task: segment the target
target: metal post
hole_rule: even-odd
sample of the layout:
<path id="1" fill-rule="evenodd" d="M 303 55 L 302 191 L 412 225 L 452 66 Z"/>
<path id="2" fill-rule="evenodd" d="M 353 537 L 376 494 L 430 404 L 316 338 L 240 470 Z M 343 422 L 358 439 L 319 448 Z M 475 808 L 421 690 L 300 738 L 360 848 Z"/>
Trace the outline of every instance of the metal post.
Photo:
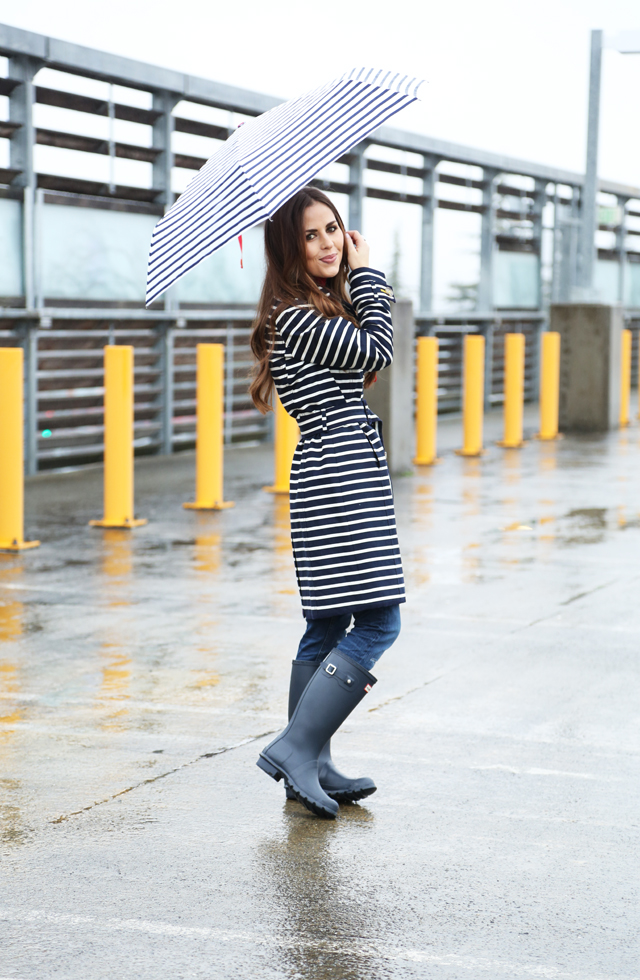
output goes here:
<path id="1" fill-rule="evenodd" d="M 507 333 L 505 337 L 504 366 L 504 429 L 503 440 L 497 443 L 505 448 L 520 448 L 523 444 L 523 412 L 524 390 L 525 354 L 525 336 L 521 333 Z"/>
<path id="2" fill-rule="evenodd" d="M 630 421 L 629 413 L 631 378 L 632 331 L 628 329 L 622 329 L 622 336 L 620 400 L 619 419 L 620 428 L 628 426 Z"/>
<path id="3" fill-rule="evenodd" d="M 438 339 L 434 337 L 418 337 L 417 342 L 416 389 L 416 454 L 413 462 L 417 465 L 432 465 L 437 462 L 437 417 L 438 385 Z"/>
<path id="4" fill-rule="evenodd" d="M 233 507 L 235 503 L 223 500 L 223 468 L 224 462 L 223 441 L 224 363 L 224 344 L 197 344 L 197 412 L 196 435 L 196 501 L 183 504 L 185 509 L 206 510 L 219 510 Z"/>
<path id="5" fill-rule="evenodd" d="M 487 412 L 492 406 L 493 376 L 494 340 L 495 322 L 488 322 L 485 326 L 482 331 L 485 341 L 485 357 L 484 380 L 484 408 Z"/>
<path id="6" fill-rule="evenodd" d="M 481 227 L 480 271 L 480 281 L 478 291 L 477 308 L 484 312 L 493 310 L 493 258 L 495 242 L 495 215 L 494 186 L 498 172 L 492 168 L 484 168 L 483 177 L 483 209 Z"/>
<path id="7" fill-rule="evenodd" d="M 24 485 L 23 462 L 23 351 L 19 348 L 0 349 L 0 550 L 17 551 L 38 546 L 38 541 L 25 542 L 24 537 Z"/>
<path id="8" fill-rule="evenodd" d="M 627 234 L 626 221 L 627 214 L 626 211 L 629 198 L 624 196 L 617 196 L 617 204 L 621 211 L 621 215 L 620 222 L 616 229 L 616 248 L 618 256 L 619 269 L 618 272 L 618 301 L 624 306 L 626 297 L 626 267 L 627 263 L 626 248 L 626 238 Z"/>
<path id="9" fill-rule="evenodd" d="M 456 451 L 458 455 L 467 456 L 482 456 L 483 436 L 484 347 L 485 343 L 484 337 L 477 335 L 466 335 L 464 339 L 463 400 L 463 448 Z"/>
<path id="10" fill-rule="evenodd" d="M 425 173 L 423 179 L 422 231 L 421 242 L 420 295 L 420 314 L 430 313 L 432 309 L 433 285 L 434 218 L 436 204 L 435 195 L 435 168 L 438 161 L 432 157 L 426 155 L 422 158 Z"/>
<path id="11" fill-rule="evenodd" d="M 578 282 L 579 266 L 579 244 L 581 225 L 580 217 L 581 207 L 581 190 L 575 186 L 572 190 L 572 197 L 569 224 L 569 230 L 567 238 L 567 286 L 568 290 L 565 301 L 570 300 L 575 286 Z"/>
<path id="12" fill-rule="evenodd" d="M 541 357 L 542 365 L 540 374 L 539 395 L 540 430 L 537 436 L 540 440 L 548 441 L 558 439 L 558 420 L 561 338 L 559 333 L 550 331 L 543 334 L 541 338 Z"/>
<path id="13" fill-rule="evenodd" d="M 349 182 L 351 186 L 349 194 L 349 230 L 362 230 L 363 226 L 364 171 L 364 154 L 367 144 L 363 141 L 351 151 L 351 161 L 349 167 Z"/>
<path id="14" fill-rule="evenodd" d="M 88 524 L 98 527 L 111 527 L 131 528 L 148 523 L 143 519 L 134 519 L 134 347 L 126 345 L 107 345 L 104 349 L 104 519 L 92 520 Z"/>
<path id="15" fill-rule="evenodd" d="M 33 150 L 35 139 L 33 119 L 34 85 L 33 80 L 42 62 L 27 56 L 15 56 L 9 60 L 9 77 L 20 82 L 9 95 L 9 121 L 20 124 L 10 140 L 10 167 L 20 171 L 13 181 L 14 185 L 23 188 L 22 239 L 22 257 L 23 285 L 26 309 L 35 308 L 34 232 L 34 198 L 36 183 L 33 159 Z"/>
<path id="16" fill-rule="evenodd" d="M 108 129 L 109 168 L 109 193 L 113 195 L 116 193 L 115 168 L 116 147 L 115 136 L 115 104 L 113 96 L 113 84 L 109 84 L 109 90 L 108 113 L 109 122 Z"/>
<path id="17" fill-rule="evenodd" d="M 538 261 L 537 276 L 537 307 L 541 309 L 543 305 L 542 252 L 543 222 L 543 212 L 547 199 L 547 182 L 536 178 L 535 183 L 533 211 L 531 216 L 533 223 L 533 238 L 534 246 L 537 250 Z"/>
<path id="18" fill-rule="evenodd" d="M 159 350 L 161 373 L 161 394 L 160 398 L 161 428 L 159 451 L 163 454 L 171 454 L 173 447 L 173 390 L 174 358 L 173 354 L 174 348 L 174 328 L 170 323 L 159 324 Z"/>
<path id="19" fill-rule="evenodd" d="M 235 369 L 234 358 L 234 339 L 235 333 L 233 323 L 228 323 L 226 333 L 226 347 L 224 387 L 224 440 L 225 444 L 231 444 L 233 431 L 233 422 L 234 376 Z"/>
<path id="20" fill-rule="evenodd" d="M 581 225 L 580 216 L 580 204 L 579 191 L 577 187 L 573 187 L 571 201 L 567 214 L 566 206 L 557 202 L 556 207 L 557 212 L 555 220 L 558 233 L 557 280 L 554 284 L 553 295 L 553 302 L 571 302 L 577 280 L 578 252 L 578 237 Z M 556 202 L 559 196 L 556 188 Z"/>
<path id="21" fill-rule="evenodd" d="M 591 47 L 587 147 L 586 172 L 583 188 L 581 236 L 580 241 L 580 263 L 578 285 L 582 292 L 582 299 L 591 299 L 595 258 L 595 234 L 597 227 L 597 182 L 599 120 L 603 34 L 602 30 L 593 30 L 591 34 Z"/>
<path id="22" fill-rule="evenodd" d="M 24 394 L 24 452 L 25 474 L 30 475 L 36 474 L 38 468 L 37 449 L 38 424 L 37 415 L 37 372 L 38 350 L 38 326 L 36 322 L 26 322 L 23 347 L 25 356 Z"/>
<path id="23" fill-rule="evenodd" d="M 32 226 L 33 230 L 33 289 L 34 305 L 38 310 L 42 310 L 44 306 L 43 265 L 43 228 L 44 206 L 44 189 L 36 189 L 34 193 L 34 205 Z"/>
<path id="24" fill-rule="evenodd" d="M 153 148 L 161 150 L 153 163 L 153 188 L 156 193 L 156 202 L 163 204 L 165 214 L 175 201 L 171 183 L 174 158 L 172 146 L 173 120 L 172 111 L 179 99 L 170 92 L 158 91 L 153 94 L 153 109 L 162 113 L 153 125 L 152 136 L 152 142 Z M 176 287 L 173 287 L 164 292 L 164 308 L 168 311 L 175 311 L 178 307 Z"/>
<path id="25" fill-rule="evenodd" d="M 563 231 L 561 222 L 560 211 L 561 205 L 559 199 L 559 192 L 557 182 L 554 186 L 553 209 L 552 254 L 552 277 L 550 295 L 550 302 L 555 303 L 560 301 L 561 274 L 562 266 L 561 260 L 562 250 L 562 237 Z"/>

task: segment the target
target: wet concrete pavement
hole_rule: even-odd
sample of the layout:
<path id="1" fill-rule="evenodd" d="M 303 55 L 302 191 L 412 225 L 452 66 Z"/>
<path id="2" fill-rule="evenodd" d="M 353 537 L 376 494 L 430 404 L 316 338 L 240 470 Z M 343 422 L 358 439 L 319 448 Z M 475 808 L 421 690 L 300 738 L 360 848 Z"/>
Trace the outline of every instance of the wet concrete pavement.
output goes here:
<path id="1" fill-rule="evenodd" d="M 96 530 L 86 524 L 101 511 L 101 470 L 36 477 L 27 488 L 27 531 L 44 545 L 20 556 L 0 555 L 0 773 L 2 849 L 0 977 L 15 980 L 111 980 L 115 978 L 244 978 L 338 980 L 505 978 L 633 979 L 640 976 L 638 821 L 640 614 L 640 429 L 504 451 L 492 445 L 480 460 L 455 457 L 460 425 L 455 421 L 441 425 L 442 464 L 394 481 L 408 589 L 401 637 L 375 669 L 380 681 L 334 741 L 336 759 L 348 773 L 374 776 L 380 790 L 361 805 L 342 807 L 337 822 L 318 821 L 254 766 L 259 749 L 284 722 L 289 664 L 303 627 L 290 552 L 286 501 L 261 492 L 272 475 L 269 449 L 234 449 L 227 454 L 227 494 L 236 509 L 214 514 L 183 511 L 180 503 L 193 498 L 193 456 L 138 461 L 135 508 L 150 524 L 132 532 Z M 497 438 L 500 420 L 492 418 L 487 432 Z"/>

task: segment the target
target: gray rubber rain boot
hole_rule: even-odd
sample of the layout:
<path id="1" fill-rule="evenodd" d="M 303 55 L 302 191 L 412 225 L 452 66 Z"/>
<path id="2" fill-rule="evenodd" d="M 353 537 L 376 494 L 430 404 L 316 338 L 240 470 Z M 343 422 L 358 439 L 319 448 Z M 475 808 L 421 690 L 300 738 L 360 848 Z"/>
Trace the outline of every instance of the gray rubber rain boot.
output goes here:
<path id="1" fill-rule="evenodd" d="M 305 688 L 285 730 L 261 752 L 257 765 L 277 781 L 283 778 L 298 800 L 316 815 L 327 818 L 334 818 L 339 810 L 338 803 L 324 792 L 318 778 L 318 758 L 326 743 L 376 682 L 376 678 L 362 667 L 335 649 L 321 664 Z"/>
<path id="2" fill-rule="evenodd" d="M 368 796 L 375 792 L 377 788 L 373 780 L 367 777 L 352 779 L 344 775 L 335 767 L 331 755 L 331 744 L 330 739 L 321 751 L 318 760 L 318 776 L 320 784 L 325 793 L 339 803 L 355 802 Z M 290 719 L 301 695 L 313 675 L 320 665 L 320 661 L 293 660 L 289 692 L 289 704 L 288 715 Z M 292 800 L 296 799 L 295 793 L 286 787 L 286 798 Z"/>

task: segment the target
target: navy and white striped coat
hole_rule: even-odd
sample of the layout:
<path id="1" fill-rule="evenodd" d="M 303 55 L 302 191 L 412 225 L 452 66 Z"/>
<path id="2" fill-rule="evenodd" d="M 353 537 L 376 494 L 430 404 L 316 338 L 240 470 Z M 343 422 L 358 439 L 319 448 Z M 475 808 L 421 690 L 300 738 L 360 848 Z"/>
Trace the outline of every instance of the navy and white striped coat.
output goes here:
<path id="1" fill-rule="evenodd" d="M 275 319 L 276 337 L 270 365 L 278 394 L 287 412 L 297 420 L 302 434 L 292 462 L 290 497 L 292 545 L 304 617 L 314 619 L 405 602 L 403 574 L 396 527 L 391 483 L 381 436 L 380 420 L 371 412 L 363 397 L 364 372 L 385 369 L 393 359 L 393 334 L 390 303 L 391 292 L 382 273 L 365 267 L 349 273 L 351 300 L 360 328 L 344 317 L 326 318 L 308 305 L 285 308 Z"/>

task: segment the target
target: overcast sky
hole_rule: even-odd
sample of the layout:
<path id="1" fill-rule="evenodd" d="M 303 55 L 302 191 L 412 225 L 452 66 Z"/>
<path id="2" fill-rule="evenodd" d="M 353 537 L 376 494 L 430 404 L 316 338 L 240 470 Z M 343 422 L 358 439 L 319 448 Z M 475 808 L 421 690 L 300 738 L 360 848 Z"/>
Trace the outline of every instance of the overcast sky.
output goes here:
<path id="1" fill-rule="evenodd" d="M 391 124 L 461 143 L 583 171 L 586 125 L 589 33 L 594 27 L 612 31 L 640 28 L 640 0 L 474 0 L 367 0 L 361 3 L 311 3 L 300 0 L 211 0 L 108 0 L 107 4 L 72 0 L 23 0 L 0 14 L 1 19 L 16 26 L 191 73 L 285 97 L 297 94 L 356 65 L 391 68 L 428 79 L 422 102 L 402 112 Z M 640 57 L 607 51 L 604 59 L 600 175 L 636 185 L 640 184 Z"/>

